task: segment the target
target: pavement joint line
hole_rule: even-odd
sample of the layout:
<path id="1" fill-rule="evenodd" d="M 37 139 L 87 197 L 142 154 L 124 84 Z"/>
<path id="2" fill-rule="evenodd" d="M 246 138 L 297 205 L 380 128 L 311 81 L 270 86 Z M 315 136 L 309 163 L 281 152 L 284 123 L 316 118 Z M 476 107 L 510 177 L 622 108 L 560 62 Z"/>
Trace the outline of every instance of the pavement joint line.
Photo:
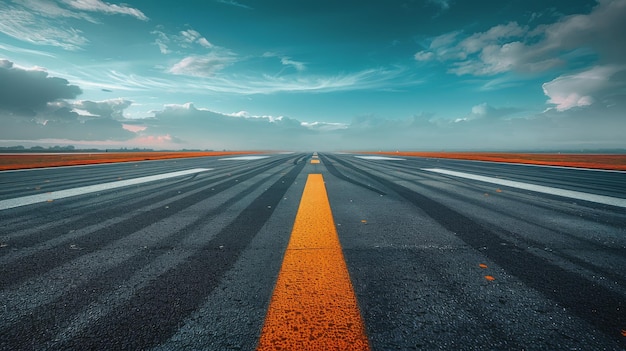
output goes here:
<path id="1" fill-rule="evenodd" d="M 187 175 L 199 173 L 211 170 L 210 168 L 196 168 L 187 170 L 129 179 L 91 185 L 39 194 L 31 195 L 10 199 L 0 200 L 0 210 L 4 210 L 38 203 L 42 203 L 65 198 L 124 187 L 128 186 L 135 185 Z"/>
<path id="2" fill-rule="evenodd" d="M 467 173 L 435 168 L 422 168 L 423 171 L 438 173 L 462 178 L 474 180 L 526 190 L 547 194 L 587 201 L 608 205 L 619 207 L 626 208 L 626 199 L 594 194 L 539 185 L 489 177 Z"/>
<path id="3" fill-rule="evenodd" d="M 363 322 L 335 226 L 322 174 L 309 174 L 298 210 L 291 235 L 261 333 L 257 350 L 370 350 Z"/>

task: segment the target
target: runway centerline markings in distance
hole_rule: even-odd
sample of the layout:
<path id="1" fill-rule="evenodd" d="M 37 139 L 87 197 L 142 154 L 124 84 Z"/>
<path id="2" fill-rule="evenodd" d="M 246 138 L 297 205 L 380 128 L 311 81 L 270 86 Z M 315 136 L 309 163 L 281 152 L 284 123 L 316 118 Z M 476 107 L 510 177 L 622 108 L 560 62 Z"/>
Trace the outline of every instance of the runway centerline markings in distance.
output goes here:
<path id="1" fill-rule="evenodd" d="M 421 170 L 425 171 L 448 175 L 456 177 L 474 180 L 494 184 L 506 186 L 519 189 L 528 190 L 541 193 L 559 196 L 609 205 L 626 208 L 626 199 L 594 194 L 545 186 L 514 181 L 495 178 L 467 173 L 435 168 L 424 168 Z"/>
<path id="2" fill-rule="evenodd" d="M 335 226 L 322 174 L 309 174 L 300 203 L 289 242 L 266 316 L 257 350 L 328 350 L 332 349 L 349 350 L 370 350 L 369 344 Z"/>
<path id="3" fill-rule="evenodd" d="M 204 172 L 211 170 L 210 168 L 196 168 L 187 170 L 154 175 L 124 180 L 91 185 L 39 194 L 26 196 L 10 199 L 0 200 L 0 210 L 4 210 L 39 203 L 47 202 L 60 199 L 102 191 L 161 180 L 188 175 Z"/>

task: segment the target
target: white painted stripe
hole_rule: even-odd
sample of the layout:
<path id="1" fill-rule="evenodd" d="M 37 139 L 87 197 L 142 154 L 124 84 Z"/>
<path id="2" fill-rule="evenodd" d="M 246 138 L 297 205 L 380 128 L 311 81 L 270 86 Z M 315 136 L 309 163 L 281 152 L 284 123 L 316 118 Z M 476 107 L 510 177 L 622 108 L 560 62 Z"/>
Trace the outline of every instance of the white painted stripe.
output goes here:
<path id="1" fill-rule="evenodd" d="M 80 195 L 134 185 L 160 180 L 187 175 L 203 172 L 210 170 L 206 168 L 196 168 L 187 170 L 149 176 L 131 179 L 86 186 L 40 194 L 21 197 L 12 199 L 0 200 L 0 210 L 2 210 L 39 203 Z"/>
<path id="2" fill-rule="evenodd" d="M 368 160 L 406 160 L 403 158 L 399 158 L 380 156 L 355 156 L 355 157 Z"/>
<path id="3" fill-rule="evenodd" d="M 255 160 L 267 158 L 270 156 L 239 156 L 241 157 L 237 157 L 223 158 L 219 159 L 220 161 L 227 160 Z"/>
<path id="4" fill-rule="evenodd" d="M 495 178 L 448 170 L 435 168 L 421 170 L 432 172 L 485 182 L 495 184 L 542 193 L 598 203 L 603 204 L 626 208 L 626 199 L 587 193 L 538 185 L 514 181 Z"/>
<path id="5" fill-rule="evenodd" d="M 561 166 L 540 164 L 522 163 L 515 162 L 495 161 L 472 160 L 462 159 L 455 159 L 436 157 L 431 157 L 440 160 L 448 160 L 470 162 L 484 163 L 497 164 L 502 164 L 520 166 L 532 167 L 551 168 L 571 170 L 578 170 L 594 172 L 624 173 L 626 173 L 626 171 L 620 170 L 607 169 L 593 168 L 588 168 L 568 166 Z"/>

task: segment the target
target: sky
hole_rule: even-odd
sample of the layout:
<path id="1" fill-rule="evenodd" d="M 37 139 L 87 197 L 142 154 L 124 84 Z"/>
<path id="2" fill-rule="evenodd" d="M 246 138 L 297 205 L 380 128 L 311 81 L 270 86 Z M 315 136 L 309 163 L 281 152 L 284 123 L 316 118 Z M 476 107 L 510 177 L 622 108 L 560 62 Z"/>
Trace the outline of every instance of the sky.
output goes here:
<path id="1" fill-rule="evenodd" d="M 355 150 L 476 151 L 517 151 L 626 149 L 626 0 L 470 0 L 313 0 L 179 0 L 172 2 L 145 0 L 106 1 L 100 0 L 1 0 L 0 5 L 0 146 L 73 145 L 78 148 L 114 148 L 344 151 Z"/>

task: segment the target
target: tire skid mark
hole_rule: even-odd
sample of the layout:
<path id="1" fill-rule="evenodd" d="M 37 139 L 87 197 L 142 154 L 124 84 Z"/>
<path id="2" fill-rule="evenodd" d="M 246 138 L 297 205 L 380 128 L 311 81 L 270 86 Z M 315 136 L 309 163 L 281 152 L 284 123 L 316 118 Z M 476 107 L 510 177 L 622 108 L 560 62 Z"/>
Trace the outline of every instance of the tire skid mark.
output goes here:
<path id="1" fill-rule="evenodd" d="M 580 247 L 584 247 L 587 250 L 601 250 L 619 257 L 624 257 L 626 250 L 622 247 L 608 247 L 590 239 L 574 235 L 567 232 L 554 230 L 554 229 L 533 221 L 533 225 L 556 235 L 565 237 L 569 240 L 573 240 L 580 243 Z M 557 249 L 552 249 L 549 254 L 559 257 L 583 268 L 591 272 L 606 278 L 623 286 L 626 286 L 626 280 L 622 276 L 567 253 L 561 252 Z M 540 251 L 545 251 L 545 244 L 527 237 L 514 234 L 507 231 L 499 225 L 484 221 L 481 221 L 481 225 L 485 226 L 517 243 L 522 243 L 528 247 L 532 247 Z M 535 201 L 524 198 L 515 197 L 515 201 L 546 210 L 558 212 L 568 216 L 577 217 L 576 215 L 562 209 L 551 207 L 547 205 L 539 204 Z M 489 211 L 496 213 L 502 217 L 506 217 L 529 224 L 529 220 L 508 211 L 502 210 L 502 207 L 494 206 L 489 208 Z M 419 186 L 434 192 L 443 193 L 450 197 L 461 197 L 460 193 L 428 185 L 420 182 Z M 467 196 L 463 196 L 463 201 L 471 204 L 477 207 L 485 207 L 485 204 L 476 198 Z M 617 219 L 612 220 L 601 224 L 611 226 L 618 230 L 625 223 Z M 472 185 L 468 185 L 466 181 L 458 180 L 462 185 L 457 185 L 467 190 L 475 190 L 476 186 Z M 457 178 L 444 176 L 456 182 Z M 405 181 L 415 183 L 407 179 L 396 177 Z M 510 192 L 506 192 L 504 196 L 510 195 Z"/>
<path id="2" fill-rule="evenodd" d="M 219 284 L 223 276 L 234 264 L 245 249 L 272 214 L 274 210 L 305 165 L 305 163 L 299 163 L 272 185 L 258 197 L 212 239 L 186 260 L 155 279 L 148 285 L 138 290 L 124 305 L 116 306 L 108 316 L 89 326 L 74 339 L 65 341 L 54 347 L 57 349 L 146 349 L 159 345 L 175 334 L 186 317 L 190 315 L 202 304 L 204 300 Z"/>
<path id="3" fill-rule="evenodd" d="M 114 192 L 107 192 L 97 195 L 108 199 L 93 204 L 91 197 L 74 199 L 70 202 L 66 201 L 62 207 L 46 206 L 38 207 L 39 219 L 45 225 L 49 220 L 49 216 L 56 215 L 61 211 L 65 212 L 77 208 L 89 214 L 81 216 L 81 221 L 69 222 L 64 226 L 60 225 L 54 227 L 51 234 L 49 230 L 48 235 L 55 236 L 54 232 L 65 229 L 74 229 L 83 222 L 91 224 L 99 223 L 99 218 L 110 218 L 120 216 L 128 212 L 128 208 L 137 208 L 143 207 L 175 197 L 179 194 L 197 189 L 202 186 L 208 186 L 213 183 L 234 178 L 242 174 L 246 174 L 249 167 L 240 166 L 217 170 L 221 175 L 216 175 L 215 172 L 206 174 L 199 182 L 188 184 L 189 179 L 173 180 L 163 185 L 159 183 L 147 184 L 136 189 L 128 188 L 137 192 L 123 202 L 127 208 L 123 209 L 110 210 L 107 208 L 103 209 L 102 203 L 117 202 L 116 207 L 120 205 Z M 27 233 L 24 237 L 36 234 L 43 235 L 32 230 L 34 223 L 23 223 Z M 20 211 L 24 213 L 31 213 L 31 209 L 18 208 L 0 212 L 0 218 L 6 213 L 12 211 Z M 275 159 L 271 164 L 279 164 Z M 235 171 L 241 171 L 238 175 Z M 16 214 L 11 212 L 12 217 Z M 173 186 L 184 186 L 177 188 Z M 13 230 L 22 230 L 18 228 Z"/>
<path id="4" fill-rule="evenodd" d="M 388 195 L 385 192 L 369 185 L 360 182 L 347 176 L 342 173 L 334 166 L 330 160 L 322 155 L 319 157 L 324 161 L 324 165 L 328 170 L 331 174 L 341 179 L 350 183 L 382 195 Z"/>
<path id="5" fill-rule="evenodd" d="M 569 240 L 574 240 L 581 243 L 581 246 L 590 249 L 602 250 L 613 253 L 619 256 L 623 256 L 626 252 L 625 248 L 617 247 L 610 247 L 601 244 L 593 240 L 571 234 L 567 232 L 554 230 L 554 229 L 538 223 L 534 222 L 531 224 L 542 229 L 565 237 Z M 469 203 L 477 207 L 486 207 L 484 201 L 482 203 L 479 198 L 475 197 L 464 196 L 457 192 L 432 186 L 420 182 L 419 186 L 431 191 L 445 194 L 449 197 L 463 198 L 463 202 Z M 544 210 L 553 211 L 572 217 L 579 217 L 571 213 L 553 208 L 539 205 L 528 199 L 520 198 L 514 194 L 514 200 L 530 207 L 539 207 Z M 512 213 L 503 209 L 503 207 L 492 205 L 488 210 L 496 213 L 502 217 L 508 217 L 523 222 L 529 223 L 529 220 L 516 213 Z M 546 246 L 534 240 L 516 236 L 516 240 L 521 240 L 540 249 Z M 617 229 L 621 228 L 617 222 L 601 223 Z M 461 188 L 472 191 L 476 191 L 476 187 L 463 185 Z M 512 201 L 511 192 L 507 192 L 500 196 L 507 196 L 507 201 Z M 623 226 L 623 221 L 619 223 Z M 485 223 L 487 226 L 492 224 Z"/>
<path id="6" fill-rule="evenodd" d="M 161 202 L 167 202 L 174 198 L 182 199 L 216 186 L 224 188 L 219 184 L 213 182 L 235 177 L 227 175 L 208 179 L 202 183 L 192 183 L 183 188 L 177 188 L 171 189 L 172 184 L 168 184 L 163 187 L 146 189 L 138 194 L 157 194 L 157 196 L 141 197 L 137 202 L 138 193 L 127 197 L 131 200 L 118 203 L 112 209 L 103 205 L 110 201 L 115 201 L 115 194 L 111 195 L 113 199 L 86 207 L 81 211 L 89 214 L 80 216 L 72 216 L 73 220 L 64 219 L 56 222 L 63 222 L 49 227 L 44 224 L 19 237 L 11 237 L 7 239 L 11 248 L 27 248 L 35 252 L 24 252 L 20 251 L 12 252 L 8 250 L 0 254 L 5 264 L 15 260 L 23 259 L 27 256 L 32 256 L 42 249 L 53 249 L 62 245 L 68 245 L 69 242 L 96 232 L 104 227 L 118 224 L 127 220 L 132 215 L 149 212 L 144 209 L 146 207 L 154 209 Z M 92 206 L 103 210 L 93 212 L 89 210 Z M 47 213 L 40 214 L 44 220 L 48 220 Z M 167 191 L 156 191 L 163 188 Z M 0 282 L 2 272 L 0 267 Z"/>
<path id="7" fill-rule="evenodd" d="M 626 298 L 620 294 L 598 285 L 582 276 L 554 264 L 545 258 L 536 256 L 506 240 L 468 217 L 436 201 L 386 179 L 363 170 L 347 162 L 333 158 L 339 163 L 363 173 L 392 190 L 413 204 L 448 230 L 455 234 L 468 245 L 490 259 L 530 287 L 537 290 L 550 299 L 556 302 L 622 345 L 626 347 L 626 341 L 620 332 L 626 323 Z M 543 275 L 538 275 L 528 267 L 542 266 Z"/>
<path id="8" fill-rule="evenodd" d="M 149 265 L 165 252 L 157 249 L 138 253 L 130 258 L 119 263 L 115 266 L 95 276 L 84 284 L 73 287 L 63 295 L 50 302 L 33 309 L 28 315 L 20 318 L 8 325 L 4 325 L 0 330 L 1 337 L 0 346 L 15 349 L 26 345 L 20 345 L 25 340 L 23 335 L 29 335 L 28 343 L 32 345 L 40 345 L 51 341 L 59 331 L 68 327 L 72 316 L 78 314 L 81 309 L 97 301 L 99 297 L 116 290 L 119 282 L 130 279 L 133 274 L 144 267 Z M 227 200 L 222 204 L 206 213 L 202 217 L 151 245 L 152 247 L 173 246 L 183 241 L 194 232 L 212 221 L 217 214 L 221 213 L 259 188 L 263 183 L 267 182 L 267 177 L 263 178 Z M 273 176 L 279 173 L 279 169 Z"/>
<path id="9" fill-rule="evenodd" d="M 274 167 L 276 162 L 235 177 L 228 175 L 221 177 L 222 179 L 235 178 L 214 186 L 215 190 L 208 193 L 201 191 L 174 201 L 169 204 L 167 208 L 161 207 L 152 209 L 111 225 L 83 235 L 73 241 L 74 245 L 81 248 L 81 250 L 74 249 L 65 243 L 37 252 L 35 258 L 30 256 L 22 257 L 8 264 L 0 265 L 0 285 L 4 288 L 15 285 L 83 255 L 96 251 L 105 245 L 142 229 L 150 225 L 158 219 L 167 217 L 179 212 L 221 191 L 237 184 L 241 181 L 262 173 Z M 197 188 L 196 184 L 188 186 L 189 190 Z M 54 232 L 48 235 L 55 235 Z M 19 269 L 15 269 L 16 265 Z"/>
<path id="10" fill-rule="evenodd" d="M 159 183 L 145 185 L 135 195 L 124 201 L 125 208 L 119 208 L 121 204 L 118 202 L 113 209 L 103 207 L 101 202 L 81 207 L 81 211 L 88 214 L 77 216 L 78 220 L 68 222 L 46 229 L 45 234 L 31 228 L 36 224 L 31 221 L 23 221 L 21 226 L 12 228 L 13 232 L 25 230 L 27 232 L 23 235 L 15 234 L 22 238 L 14 243 L 23 246 L 29 246 L 38 242 L 44 241 L 57 236 L 59 232 L 64 233 L 77 228 L 97 224 L 102 221 L 101 218 L 110 218 L 122 216 L 128 213 L 128 208 L 135 208 L 144 207 L 164 200 L 176 196 L 180 192 L 192 191 L 202 185 L 195 183 L 182 188 L 172 188 L 172 186 L 185 184 L 188 180 L 173 180 L 163 185 Z M 43 205 L 39 207 L 37 221 L 43 222 L 42 226 L 47 226 L 48 216 L 60 210 L 65 212 L 67 208 L 52 207 Z M 23 213 L 27 215 L 33 211 L 29 208 L 16 208 L 4 211 L 0 211 L 0 219 L 8 216 L 16 218 L 16 214 Z M 202 179 L 203 183 L 218 182 L 232 177 L 228 175 L 217 176 L 211 175 Z M 225 169 L 219 169 L 220 173 L 231 173 L 230 169 L 246 169 L 242 166 Z M 84 199 L 73 199 L 71 203 L 83 203 Z M 114 198 L 107 201 L 116 201 Z M 31 236 L 35 238 L 26 239 Z M 26 240 L 22 243 L 19 241 Z"/>
<path id="11" fill-rule="evenodd" d="M 515 197 L 515 201 L 532 207 L 550 211 L 554 211 L 568 216 L 585 218 L 592 221 L 597 220 L 597 216 L 596 212 L 593 208 L 579 207 L 575 209 L 564 207 L 551 206 L 548 202 L 538 202 L 534 199 L 523 196 Z M 392 176 L 402 181 L 410 182 L 424 188 L 437 192 L 442 192 L 457 198 L 460 195 L 451 191 L 429 185 L 422 182 L 418 182 L 414 179 L 403 177 L 393 174 Z M 454 181 L 456 185 L 464 189 L 474 191 L 477 187 L 477 185 L 456 177 L 442 175 L 440 176 Z M 604 218 L 601 224 L 610 226 L 619 229 L 624 227 L 624 217 L 619 218 L 616 216 Z M 577 240 L 598 248 L 607 249 L 607 247 L 599 245 L 597 241 L 592 241 L 579 237 L 571 237 Z M 468 197 L 464 197 L 465 201 L 483 207 L 484 203 L 479 203 L 478 199 L 472 199 Z M 518 188 L 499 195 L 500 196 L 509 196 L 514 191 L 518 194 L 527 194 Z M 421 169 L 417 169 L 421 176 L 430 179 L 437 180 L 441 177 L 434 178 L 428 173 L 421 172 Z M 495 208 L 491 210 L 507 216 L 512 216 L 512 214 Z M 610 210 L 611 212 L 615 211 L 615 207 L 596 204 L 601 208 Z M 364 169 L 351 167 L 364 175 L 366 171 L 365 168 L 372 169 L 364 166 Z M 618 254 L 623 248 L 608 248 L 609 251 L 614 251 Z M 562 201 L 561 197 L 544 194 L 545 197 L 553 197 Z M 485 189 L 493 188 L 486 185 Z M 566 236 L 567 233 L 560 233 Z M 582 213 L 580 211 L 587 211 Z"/>
<path id="12" fill-rule="evenodd" d="M 514 175 L 513 177 L 505 175 L 502 179 L 505 179 L 532 184 L 553 186 L 560 188 L 579 191 L 579 187 L 578 183 L 580 179 L 568 171 L 576 171 L 576 168 L 552 168 L 553 166 L 532 165 L 526 164 L 520 164 L 486 161 L 479 161 L 482 163 L 486 162 L 499 167 L 505 167 L 507 174 Z M 594 184 L 587 184 L 587 186 L 600 194 L 608 196 L 616 196 L 615 192 L 607 192 L 606 187 L 617 189 L 623 189 L 624 173 L 613 173 L 611 179 L 603 179 L 602 183 L 598 182 Z M 451 160 L 447 160 L 457 162 L 455 169 L 456 171 L 461 164 L 463 170 L 474 174 L 493 177 L 493 173 L 485 172 L 483 168 L 474 164 L 475 161 Z M 411 163 L 405 162 L 397 167 L 419 172 L 421 167 L 416 165 L 418 162 Z M 538 168 L 545 174 L 551 174 L 538 183 L 536 177 L 532 175 Z M 578 169 L 579 172 L 587 172 L 591 171 L 602 172 L 602 170 Z M 550 182 L 550 179 L 558 179 L 558 182 Z M 623 191 L 617 193 L 624 195 Z M 515 172 L 511 171 L 515 168 Z"/>

